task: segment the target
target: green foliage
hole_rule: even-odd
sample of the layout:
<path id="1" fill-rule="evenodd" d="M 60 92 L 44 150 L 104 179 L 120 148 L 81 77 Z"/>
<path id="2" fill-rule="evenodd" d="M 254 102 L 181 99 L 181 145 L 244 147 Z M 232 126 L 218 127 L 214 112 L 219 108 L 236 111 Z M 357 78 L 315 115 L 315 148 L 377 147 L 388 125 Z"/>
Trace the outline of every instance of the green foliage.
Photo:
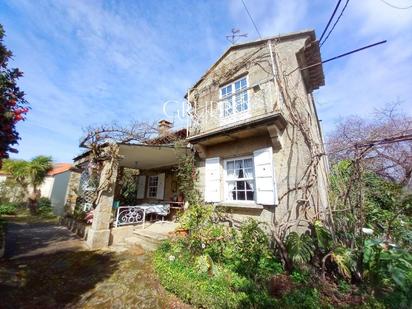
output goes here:
<path id="1" fill-rule="evenodd" d="M 300 284 L 307 284 L 309 281 L 310 277 L 310 273 L 307 271 L 302 271 L 296 270 L 292 272 L 290 276 L 293 282 Z"/>
<path id="2" fill-rule="evenodd" d="M 176 174 L 178 186 L 178 191 L 184 194 L 185 200 L 191 205 L 195 205 L 200 203 L 200 193 L 197 187 L 198 177 L 198 173 L 196 169 L 194 153 L 191 153 L 186 155 L 179 158 L 178 166 L 176 170 Z"/>
<path id="3" fill-rule="evenodd" d="M 52 168 L 52 158 L 48 156 L 35 156 L 31 161 L 19 160 L 5 160 L 3 168 L 4 170 L 12 180 L 24 190 L 27 191 L 27 187 L 30 185 L 35 189 L 43 182 L 47 174 Z"/>
<path id="4" fill-rule="evenodd" d="M 137 180 L 138 174 L 136 170 L 134 169 L 124 168 L 123 172 L 121 189 L 120 190 L 120 194 L 122 198 L 122 202 L 126 205 L 133 205 L 135 202 L 137 194 L 138 186 Z"/>
<path id="5" fill-rule="evenodd" d="M 304 287 L 306 288 L 296 289 L 282 298 L 280 302 L 277 305 L 278 308 L 294 308 L 317 309 L 322 307 L 321 299 L 320 296 L 320 292 L 315 288 Z"/>
<path id="6" fill-rule="evenodd" d="M 299 235 L 299 234 L 295 232 L 290 232 L 286 239 L 286 247 L 288 251 L 288 254 L 293 262 L 298 265 L 301 265 L 309 262 L 314 254 L 315 247 L 312 239 L 307 233 Z"/>
<path id="7" fill-rule="evenodd" d="M 327 250 L 331 247 L 332 243 L 332 238 L 331 234 L 320 220 L 316 220 L 313 225 L 314 235 L 316 239 L 316 243 L 318 247 L 319 248 L 323 250 Z"/>
<path id="8" fill-rule="evenodd" d="M 40 155 L 35 157 L 29 162 L 27 162 L 26 171 L 26 176 L 27 176 L 29 180 L 29 184 L 33 186 L 35 188 L 43 183 L 44 180 L 47 175 L 48 172 L 53 168 L 52 163 L 52 158 L 49 156 L 44 156 Z"/>
<path id="9" fill-rule="evenodd" d="M 344 293 L 348 293 L 350 292 L 352 288 L 350 284 L 347 281 L 343 280 L 339 280 L 338 284 L 338 288 L 340 292 Z"/>
<path id="10" fill-rule="evenodd" d="M 38 214 L 43 215 L 51 215 L 52 213 L 52 207 L 50 199 L 45 197 L 41 197 L 38 202 Z"/>
<path id="11" fill-rule="evenodd" d="M 275 258 L 269 246 L 269 241 L 264 231 L 260 228 L 259 223 L 252 219 L 249 219 L 241 225 L 239 232 L 235 234 L 234 241 L 228 244 L 224 254 L 226 263 L 228 263 L 232 269 L 241 274 L 256 281 L 264 281 L 268 276 L 277 274 L 283 271 L 281 264 Z"/>
<path id="12" fill-rule="evenodd" d="M 7 202 L 9 203 L 4 203 L 0 205 L 0 216 L 3 215 L 15 215 L 17 212 L 18 206 L 14 203 Z"/>
<path id="13" fill-rule="evenodd" d="M 165 251 L 163 246 L 163 250 L 159 250 L 155 253 L 153 261 L 155 269 L 163 286 L 168 290 L 176 294 L 184 301 L 193 305 L 206 308 L 242 308 L 242 303 L 247 302 L 247 294 L 241 290 L 247 282 L 235 273 L 222 268 L 220 268 L 216 275 L 211 276 L 206 272 L 200 272 L 192 265 L 191 261 L 170 255 Z"/>
<path id="14" fill-rule="evenodd" d="M 338 247 L 333 250 L 333 251 L 331 255 L 331 259 L 337 266 L 340 274 L 344 277 L 349 279 L 351 276 L 351 272 L 356 270 L 356 263 L 353 257 L 353 254 L 351 250 L 347 248 L 343 247 Z"/>
<path id="15" fill-rule="evenodd" d="M 155 254 L 155 267 L 162 283 L 167 289 L 175 293 L 184 300 L 194 305 L 209 308 L 269 308 L 274 306 L 275 300 L 268 295 L 267 288 L 267 281 L 270 277 L 283 271 L 282 265 L 275 258 L 270 248 L 267 236 L 256 221 L 250 220 L 242 224 L 239 230 L 221 224 L 216 221 L 219 216 L 211 206 L 200 206 L 192 205 L 182 219 L 186 227 L 190 227 L 189 237 L 163 243 Z"/>
<path id="16" fill-rule="evenodd" d="M 378 240 L 366 240 L 363 258 L 364 268 L 364 274 L 368 281 L 374 286 L 386 286 L 397 287 L 404 291 L 409 291 L 412 287 L 412 254 L 405 250 L 398 248 L 392 247 Z"/>
<path id="17" fill-rule="evenodd" d="M 212 216 L 214 212 L 214 207 L 197 203 L 195 204 L 190 204 L 189 208 L 188 208 L 180 218 L 179 221 L 181 227 L 193 231 L 195 231 L 204 226 L 211 223 L 212 219 Z"/>

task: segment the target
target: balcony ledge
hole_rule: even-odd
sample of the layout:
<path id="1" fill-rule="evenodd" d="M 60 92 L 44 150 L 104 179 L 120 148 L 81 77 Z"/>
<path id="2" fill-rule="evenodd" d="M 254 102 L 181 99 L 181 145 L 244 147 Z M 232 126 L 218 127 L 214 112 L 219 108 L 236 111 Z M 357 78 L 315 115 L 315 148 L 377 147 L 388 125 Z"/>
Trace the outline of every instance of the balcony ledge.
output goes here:
<path id="1" fill-rule="evenodd" d="M 287 124 L 286 120 L 280 112 L 276 112 L 257 118 L 224 126 L 218 128 L 210 131 L 187 137 L 187 141 L 192 144 L 203 143 L 207 144 L 206 140 L 207 141 L 212 141 L 222 135 L 226 136 L 235 135 L 241 132 L 248 130 L 253 129 L 264 126 L 275 125 L 279 131 L 283 131 Z"/>

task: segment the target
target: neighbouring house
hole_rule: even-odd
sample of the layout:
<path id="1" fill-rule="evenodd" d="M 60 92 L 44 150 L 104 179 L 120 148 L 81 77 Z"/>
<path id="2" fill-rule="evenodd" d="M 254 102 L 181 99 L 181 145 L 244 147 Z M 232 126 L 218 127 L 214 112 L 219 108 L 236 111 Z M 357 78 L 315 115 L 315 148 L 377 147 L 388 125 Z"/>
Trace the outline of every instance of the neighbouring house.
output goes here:
<path id="1" fill-rule="evenodd" d="M 45 197 L 50 199 L 54 215 L 64 215 L 64 207 L 66 203 L 67 199 L 67 194 L 69 181 L 71 177 L 73 171 L 71 163 L 54 163 L 52 170 L 49 171 L 43 182 L 39 187 L 41 193 L 41 197 Z M 0 174 L 0 182 L 7 180 L 7 174 L 2 173 L 4 174 Z"/>
<path id="2" fill-rule="evenodd" d="M 190 123 L 185 130 L 172 131 L 172 124 L 165 120 L 159 122 L 159 136 L 140 144 L 116 144 L 120 160 L 114 170 L 100 169 L 100 173 L 109 175 L 110 181 L 114 186 L 102 195 L 94 211 L 93 223 L 87 235 L 87 243 L 92 249 L 106 246 L 115 239 L 119 239 L 131 231 L 122 232 L 118 227 L 123 224 L 140 224 L 151 206 L 172 205 L 178 195 L 175 171 L 180 156 L 190 151 L 195 152 L 199 177 L 198 186 L 206 203 L 211 203 L 226 210 L 239 222 L 251 217 L 266 223 L 272 229 L 283 227 L 296 229 L 311 216 L 323 216 L 328 206 L 327 179 L 328 166 L 323 144 L 321 129 L 312 92 L 325 84 L 319 45 L 313 29 L 231 46 L 187 92 L 186 97 L 190 110 Z M 86 210 L 91 207 L 96 188 L 105 184 L 104 177 L 91 182 L 94 167 L 90 160 L 90 151 L 74 158 L 74 165 L 82 171 L 74 192 L 79 192 L 71 203 L 80 202 Z M 135 169 L 138 188 L 134 203 L 125 204 L 119 193 L 124 168 Z M 185 143 L 178 148 L 174 143 L 177 137 L 185 139 Z"/>
<path id="3" fill-rule="evenodd" d="M 323 143 L 321 129 L 312 92 L 325 84 L 319 47 L 314 31 L 308 30 L 230 46 L 223 54 L 189 90 L 186 97 L 191 107 L 191 123 L 189 128 L 187 141 L 194 146 L 199 158 L 200 187 L 206 202 L 213 203 L 231 211 L 235 219 L 242 220 L 249 217 L 265 222 L 274 227 L 285 222 L 298 225 L 297 218 L 309 212 L 315 215 L 322 213 L 328 204 L 327 191 L 327 163 Z"/>

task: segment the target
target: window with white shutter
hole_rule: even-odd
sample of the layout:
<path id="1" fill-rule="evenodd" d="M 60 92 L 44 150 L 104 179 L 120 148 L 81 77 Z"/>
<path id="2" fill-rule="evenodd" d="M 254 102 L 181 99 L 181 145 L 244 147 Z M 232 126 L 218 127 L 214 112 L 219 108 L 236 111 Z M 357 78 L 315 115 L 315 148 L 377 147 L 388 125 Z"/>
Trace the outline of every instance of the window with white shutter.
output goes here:
<path id="1" fill-rule="evenodd" d="M 277 205 L 278 203 L 274 169 L 273 160 L 273 154 L 272 147 L 268 147 L 254 151 L 254 163 L 255 173 L 256 195 L 256 201 L 258 204 L 269 205 Z"/>
<path id="2" fill-rule="evenodd" d="M 230 201 L 254 201 L 254 195 L 255 191 L 253 166 L 253 161 L 252 157 L 245 157 L 243 158 L 229 159 L 225 161 L 225 200 Z"/>
<path id="3" fill-rule="evenodd" d="M 220 178 L 221 180 L 220 171 L 220 157 L 215 157 L 213 158 L 209 158 L 205 160 L 205 192 L 204 197 L 206 202 L 221 202 L 220 193 Z"/>

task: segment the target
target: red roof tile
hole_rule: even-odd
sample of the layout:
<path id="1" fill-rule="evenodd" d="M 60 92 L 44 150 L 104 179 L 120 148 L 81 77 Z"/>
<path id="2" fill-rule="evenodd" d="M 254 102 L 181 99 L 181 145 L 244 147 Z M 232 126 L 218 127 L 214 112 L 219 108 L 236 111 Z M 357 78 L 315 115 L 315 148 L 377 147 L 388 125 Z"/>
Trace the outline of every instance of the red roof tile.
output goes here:
<path id="1" fill-rule="evenodd" d="M 72 164 L 68 163 L 55 163 L 54 165 L 53 163 L 53 168 L 52 170 L 48 172 L 48 176 L 54 176 L 61 173 L 65 172 L 71 169 L 72 168 Z"/>

